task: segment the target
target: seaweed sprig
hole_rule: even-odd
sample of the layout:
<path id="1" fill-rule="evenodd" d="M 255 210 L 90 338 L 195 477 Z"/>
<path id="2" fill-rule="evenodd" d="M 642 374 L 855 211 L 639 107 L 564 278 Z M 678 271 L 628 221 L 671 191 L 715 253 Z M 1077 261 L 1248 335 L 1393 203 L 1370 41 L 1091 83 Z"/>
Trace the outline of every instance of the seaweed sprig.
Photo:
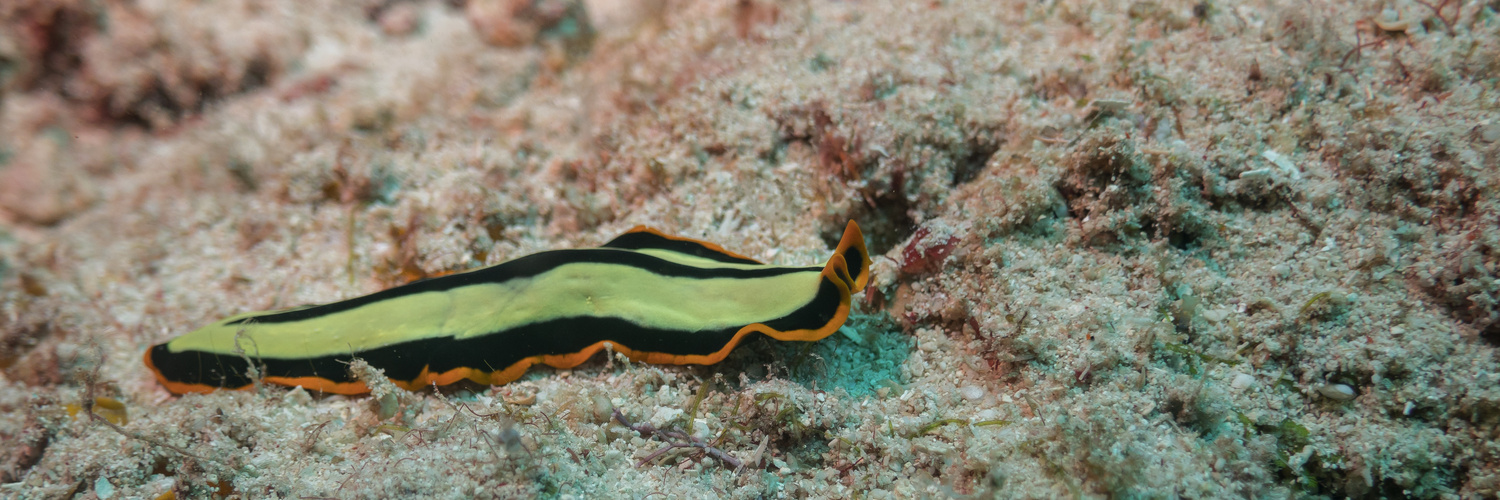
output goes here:
<path id="1" fill-rule="evenodd" d="M 653 452 L 638 462 L 635 467 L 641 467 L 671 450 L 679 448 L 700 448 L 704 453 L 717 459 L 733 469 L 737 470 L 742 467 L 742 462 L 726 452 L 715 447 L 702 439 L 688 434 L 678 429 L 658 429 L 650 423 L 631 424 L 619 409 L 615 407 L 613 417 L 621 424 L 647 437 L 655 435 L 663 438 L 667 445 Z"/>

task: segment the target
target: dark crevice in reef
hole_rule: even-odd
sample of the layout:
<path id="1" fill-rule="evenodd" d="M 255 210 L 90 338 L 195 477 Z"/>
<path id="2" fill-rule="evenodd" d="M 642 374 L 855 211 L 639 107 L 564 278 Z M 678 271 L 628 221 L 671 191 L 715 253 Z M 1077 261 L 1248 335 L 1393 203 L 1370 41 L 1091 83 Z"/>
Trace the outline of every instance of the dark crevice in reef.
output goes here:
<path id="1" fill-rule="evenodd" d="M 1490 346 L 1500 348 L 1500 322 L 1495 322 L 1488 325 L 1485 329 L 1480 332 L 1480 338 Z"/>
<path id="2" fill-rule="evenodd" d="M 1484 298 L 1500 296 L 1500 272 L 1492 272 L 1500 258 L 1500 253 L 1488 244 L 1478 243 L 1456 248 L 1439 255 L 1434 260 L 1442 264 L 1441 272 L 1435 274 L 1432 284 L 1423 288 L 1429 295 L 1440 304 L 1454 320 L 1468 325 L 1476 331 L 1480 340 L 1491 346 L 1500 347 L 1500 306 Z M 1482 221 L 1465 232 L 1479 238 L 1478 233 L 1484 231 L 1496 231 L 1495 226 L 1487 221 Z"/>
<path id="3" fill-rule="evenodd" d="M 871 255 L 883 255 L 909 238 L 915 229 L 916 224 L 910 213 L 912 206 L 903 196 L 886 191 L 868 199 L 873 203 L 863 205 L 854 213 L 841 216 L 839 220 L 827 225 L 821 233 L 823 240 L 831 247 L 836 246 L 841 238 L 844 230 L 844 220 L 853 219 L 859 224 L 864 235 Z"/>
<path id="4" fill-rule="evenodd" d="M 990 160 L 1003 144 L 994 134 L 982 134 L 966 141 L 964 145 L 965 150 L 958 162 L 954 165 L 950 185 L 955 186 L 966 184 L 974 180 L 985 168 Z"/>
<path id="5" fill-rule="evenodd" d="M 52 93 L 76 106 L 86 119 L 110 125 L 137 126 L 156 129 L 168 127 L 222 99 L 269 85 L 282 71 L 283 64 L 269 48 L 262 48 L 242 60 L 223 53 L 226 49 L 216 46 L 200 47 L 209 62 L 189 62 L 180 57 L 157 57 L 183 48 L 164 29 L 154 26 L 142 31 L 110 19 L 116 12 L 105 6 L 106 2 L 24 2 L 13 11 L 0 13 L 0 32 L 8 28 L 20 35 L 18 47 L 0 57 L 0 86 L 23 91 Z M 137 39 L 150 40 L 130 54 L 131 60 L 103 62 L 100 57 L 121 57 L 117 53 L 85 50 L 92 44 L 107 46 L 132 45 Z M 120 10 L 135 16 L 150 17 L 124 2 Z M 145 80 L 120 76 L 120 72 L 150 76 Z"/>
<path id="6" fill-rule="evenodd" d="M 244 72 L 237 81 L 226 78 L 209 78 L 184 81 L 176 85 L 187 87 L 187 92 L 176 89 L 161 77 L 153 79 L 144 91 L 129 89 L 136 99 L 123 106 L 111 105 L 119 98 L 113 93 L 95 103 L 99 107 L 100 114 L 123 124 L 148 128 L 159 127 L 200 112 L 219 100 L 264 86 L 273 80 L 277 72 L 273 64 L 264 57 L 258 57 L 247 62 Z"/>
<path id="7" fill-rule="evenodd" d="M 1109 135 L 1108 131 L 1096 131 L 1081 140 L 1063 166 L 1063 172 L 1053 185 L 1066 204 L 1069 226 L 1080 231 L 1081 244 L 1113 253 L 1128 254 L 1140 251 L 1146 242 L 1163 241 L 1178 250 L 1192 252 L 1210 245 L 1218 234 L 1216 209 L 1205 201 L 1200 188 L 1203 183 L 1201 168 L 1190 165 L 1171 164 L 1155 165 L 1138 150 L 1134 141 Z"/>

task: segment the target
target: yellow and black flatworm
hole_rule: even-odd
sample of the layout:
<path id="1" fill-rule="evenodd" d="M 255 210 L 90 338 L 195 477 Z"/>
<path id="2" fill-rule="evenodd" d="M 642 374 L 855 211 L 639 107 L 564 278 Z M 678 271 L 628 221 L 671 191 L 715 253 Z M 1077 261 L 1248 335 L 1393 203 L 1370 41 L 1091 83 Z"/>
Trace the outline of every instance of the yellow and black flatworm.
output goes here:
<path id="1" fill-rule="evenodd" d="M 367 393 L 368 387 L 349 373 L 347 364 L 357 357 L 380 369 L 399 386 L 410 390 L 467 379 L 486 384 L 503 384 L 517 379 L 534 363 L 566 369 L 581 364 L 607 344 L 635 360 L 663 364 L 712 364 L 720 361 L 748 335 L 758 332 L 783 341 L 817 341 L 837 330 L 848 317 L 852 293 L 863 290 L 868 280 L 870 260 L 859 227 L 850 220 L 834 255 L 822 266 L 795 267 L 769 266 L 707 242 L 671 236 L 641 225 L 598 248 L 546 251 L 485 268 L 422 280 L 353 299 L 322 305 L 233 316 L 150 348 L 143 358 L 160 383 L 175 394 L 249 387 L 249 362 L 257 364 L 266 382 L 342 394 Z"/>

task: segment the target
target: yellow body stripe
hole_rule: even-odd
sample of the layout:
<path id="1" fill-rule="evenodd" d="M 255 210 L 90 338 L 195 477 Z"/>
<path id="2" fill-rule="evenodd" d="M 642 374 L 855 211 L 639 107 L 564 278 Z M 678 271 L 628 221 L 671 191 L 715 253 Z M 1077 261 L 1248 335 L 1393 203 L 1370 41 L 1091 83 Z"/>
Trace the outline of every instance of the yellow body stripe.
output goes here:
<path id="1" fill-rule="evenodd" d="M 698 279 L 662 276 L 639 268 L 611 264 L 579 263 L 565 265 L 541 275 L 498 283 L 482 283 L 439 292 L 428 292 L 399 297 L 320 317 L 287 323 L 232 323 L 255 314 L 238 315 L 178 337 L 167 344 L 174 351 L 234 352 L 236 343 L 250 356 L 289 358 L 347 354 L 418 339 L 439 337 L 468 338 L 544 321 L 573 316 L 601 316 L 622 318 L 643 326 L 686 331 L 718 329 L 787 315 L 808 302 L 817 292 L 819 269 L 770 277 Z"/>

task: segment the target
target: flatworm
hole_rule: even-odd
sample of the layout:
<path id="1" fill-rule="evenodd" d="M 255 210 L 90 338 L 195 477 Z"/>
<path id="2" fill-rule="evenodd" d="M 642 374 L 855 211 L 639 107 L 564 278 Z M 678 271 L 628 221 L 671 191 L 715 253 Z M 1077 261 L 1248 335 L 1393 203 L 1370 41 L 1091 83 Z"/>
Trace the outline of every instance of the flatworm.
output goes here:
<path id="1" fill-rule="evenodd" d="M 823 266 L 787 267 L 766 265 L 708 242 L 668 235 L 640 225 L 598 248 L 545 251 L 484 268 L 422 280 L 360 297 L 327 304 L 233 316 L 147 349 L 143 359 L 162 385 L 175 394 L 250 387 L 249 362 L 255 362 L 265 382 L 341 394 L 368 393 L 367 385 L 350 374 L 347 364 L 357 357 L 382 370 L 397 385 L 409 390 L 467 380 L 499 386 L 519 378 L 532 364 L 543 363 L 560 369 L 577 366 L 608 345 L 634 360 L 660 364 L 716 364 L 749 335 L 757 332 L 782 341 L 817 341 L 837 330 L 847 319 L 852 294 L 863 290 L 868 280 L 870 261 L 859 226 L 850 220 L 835 252 Z"/>

